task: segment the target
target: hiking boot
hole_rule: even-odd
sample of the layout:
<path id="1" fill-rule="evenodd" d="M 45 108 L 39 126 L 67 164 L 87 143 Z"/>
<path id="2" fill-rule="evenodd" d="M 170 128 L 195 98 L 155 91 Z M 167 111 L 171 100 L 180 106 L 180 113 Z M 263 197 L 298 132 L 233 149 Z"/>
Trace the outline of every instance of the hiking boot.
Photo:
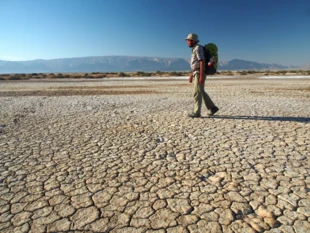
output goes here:
<path id="1" fill-rule="evenodd" d="M 212 107 L 210 114 L 209 112 L 209 116 L 213 116 L 215 113 L 219 111 L 219 108 L 218 107 L 214 107 L 213 109 Z"/>
<path id="2" fill-rule="evenodd" d="M 192 118 L 197 118 L 201 117 L 201 114 L 193 113 L 188 114 L 188 116 Z"/>

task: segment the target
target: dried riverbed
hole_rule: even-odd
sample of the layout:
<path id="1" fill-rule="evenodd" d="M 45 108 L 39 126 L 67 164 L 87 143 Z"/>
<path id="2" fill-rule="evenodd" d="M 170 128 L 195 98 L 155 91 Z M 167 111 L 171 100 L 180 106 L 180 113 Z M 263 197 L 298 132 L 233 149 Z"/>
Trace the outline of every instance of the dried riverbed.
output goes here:
<path id="1" fill-rule="evenodd" d="M 250 78 L 230 79 L 209 79 L 206 84 L 206 90 L 220 109 L 216 117 L 207 117 L 207 110 L 203 107 L 202 118 L 192 120 L 186 116 L 193 108 L 192 86 L 183 78 L 167 80 L 120 79 L 95 81 L 68 80 L 54 81 L 43 80 L 13 81 L 0 81 L 0 232 L 165 232 L 169 233 L 194 232 L 265 232 L 306 233 L 310 228 L 310 79 L 275 79 L 271 80 Z"/>

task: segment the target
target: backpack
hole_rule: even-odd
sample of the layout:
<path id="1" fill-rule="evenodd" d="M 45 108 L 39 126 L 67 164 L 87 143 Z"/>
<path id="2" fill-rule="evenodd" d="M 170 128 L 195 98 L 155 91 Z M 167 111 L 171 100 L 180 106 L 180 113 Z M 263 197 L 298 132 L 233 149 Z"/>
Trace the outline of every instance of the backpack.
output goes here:
<path id="1" fill-rule="evenodd" d="M 209 43 L 204 46 L 203 45 L 204 50 L 205 62 L 205 73 L 208 75 L 213 75 L 217 72 L 218 60 L 218 50 L 217 46 L 213 43 Z"/>

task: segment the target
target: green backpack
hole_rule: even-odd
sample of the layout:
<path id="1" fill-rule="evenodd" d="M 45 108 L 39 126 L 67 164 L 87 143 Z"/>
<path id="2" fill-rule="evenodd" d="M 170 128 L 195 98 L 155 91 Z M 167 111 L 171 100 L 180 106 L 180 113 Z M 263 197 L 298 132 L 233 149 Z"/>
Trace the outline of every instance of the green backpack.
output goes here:
<path id="1" fill-rule="evenodd" d="M 217 46 L 213 43 L 208 43 L 202 48 L 204 48 L 205 62 L 205 73 L 208 75 L 212 75 L 216 73 L 217 72 L 218 62 L 218 50 Z"/>

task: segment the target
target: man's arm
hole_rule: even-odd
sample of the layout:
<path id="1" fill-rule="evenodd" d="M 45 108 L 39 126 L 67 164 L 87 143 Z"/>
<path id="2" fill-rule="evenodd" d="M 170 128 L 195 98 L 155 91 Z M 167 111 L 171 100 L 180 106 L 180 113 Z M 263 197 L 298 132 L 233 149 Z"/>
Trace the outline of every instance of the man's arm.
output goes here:
<path id="1" fill-rule="evenodd" d="M 199 84 L 202 85 L 204 84 L 204 74 L 205 70 L 204 72 L 205 66 L 205 60 L 203 59 L 199 61 L 200 69 L 200 73 L 199 73 L 200 75 L 199 80 Z"/>

